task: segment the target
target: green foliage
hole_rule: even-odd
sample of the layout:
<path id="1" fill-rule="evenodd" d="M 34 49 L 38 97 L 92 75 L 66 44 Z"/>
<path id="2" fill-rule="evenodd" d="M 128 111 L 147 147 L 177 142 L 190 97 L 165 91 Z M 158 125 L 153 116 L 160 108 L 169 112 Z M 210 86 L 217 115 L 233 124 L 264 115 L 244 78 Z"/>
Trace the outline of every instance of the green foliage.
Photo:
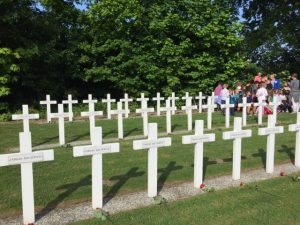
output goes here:
<path id="1" fill-rule="evenodd" d="M 168 95 L 173 91 L 183 93 L 189 90 L 193 95 L 200 90 L 207 92 L 211 91 L 218 79 L 224 81 L 233 78 L 245 67 L 246 63 L 242 56 L 237 53 L 243 38 L 238 35 L 242 27 L 231 15 L 229 10 L 209 1 L 189 1 L 185 0 L 167 1 L 140 1 L 132 0 L 128 1 L 120 0 L 114 1 L 104 0 L 94 5 L 87 13 L 89 23 L 86 27 L 86 31 L 89 35 L 87 39 L 80 44 L 81 53 L 79 62 L 83 72 L 85 80 L 90 80 L 100 82 L 107 81 L 112 83 L 116 88 L 137 96 L 140 90 L 152 95 L 158 90 Z"/>
<path id="2" fill-rule="evenodd" d="M 20 56 L 21 55 L 17 52 L 13 52 L 11 49 L 7 48 L 0 48 L 0 98 L 4 96 L 7 96 L 10 92 L 9 84 L 13 82 L 17 79 L 16 75 L 20 70 L 19 66 L 15 63 L 18 58 L 19 60 Z"/>
<path id="3" fill-rule="evenodd" d="M 291 72 L 299 71 L 300 61 L 300 43 L 299 39 L 300 31 L 299 27 L 300 21 L 300 5 L 299 1 L 277 1 L 267 0 L 263 1 L 257 0 L 237 0 L 237 1 L 243 9 L 243 15 L 245 19 L 243 32 L 245 37 L 245 42 L 244 49 L 248 56 L 252 61 L 262 67 L 268 72 L 279 72 L 284 70 L 288 70 Z"/>

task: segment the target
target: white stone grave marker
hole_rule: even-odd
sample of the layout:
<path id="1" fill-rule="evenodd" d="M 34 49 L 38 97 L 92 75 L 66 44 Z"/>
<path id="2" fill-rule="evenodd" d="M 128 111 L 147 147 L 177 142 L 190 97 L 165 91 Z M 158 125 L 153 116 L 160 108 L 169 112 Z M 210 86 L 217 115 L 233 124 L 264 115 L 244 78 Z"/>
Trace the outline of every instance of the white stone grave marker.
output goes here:
<path id="1" fill-rule="evenodd" d="M 186 105 L 182 107 L 182 110 L 186 110 L 188 121 L 188 129 L 189 131 L 192 130 L 192 111 L 193 109 L 197 109 L 197 106 L 196 105 L 192 105 L 192 98 L 190 97 L 189 96 L 186 100 Z"/>
<path id="2" fill-rule="evenodd" d="M 171 112 L 174 110 L 176 110 L 176 107 L 171 107 L 170 100 L 166 100 L 166 106 L 162 108 L 161 107 L 161 111 L 165 111 L 166 113 L 166 124 L 167 134 L 171 134 L 172 130 L 171 129 L 171 114 L 172 116 Z"/>
<path id="3" fill-rule="evenodd" d="M 268 118 L 268 127 L 266 128 L 259 128 L 258 131 L 258 135 L 264 135 L 268 136 L 267 138 L 267 142 L 266 161 L 266 172 L 269 173 L 273 173 L 274 169 L 274 165 L 275 145 L 275 134 L 282 133 L 284 132 L 284 127 L 282 126 L 275 126 L 275 119 L 273 115 L 269 115 Z"/>
<path id="4" fill-rule="evenodd" d="M 171 105 L 174 109 L 176 106 L 176 105 L 175 101 L 179 99 L 180 98 L 175 96 L 175 92 L 172 92 L 172 93 L 171 97 L 168 97 L 168 100 L 171 100 L 172 105 Z M 172 113 L 172 115 L 175 115 L 176 110 L 173 110 Z"/>
<path id="5" fill-rule="evenodd" d="M 212 92 L 211 99 L 212 99 L 212 103 L 215 104 L 215 96 L 214 92 Z M 216 111 L 215 110 L 215 108 L 212 108 L 212 112 Z"/>
<path id="6" fill-rule="evenodd" d="M 32 152 L 32 148 L 31 133 L 29 132 L 19 132 L 20 149 L 20 153 L 14 153 L 10 154 L 0 155 L 0 167 L 14 165 L 21 165 L 21 181 L 22 197 L 23 219 L 23 224 L 33 224 L 35 221 L 34 198 L 33 175 L 33 169 L 32 164 L 37 162 L 48 161 L 54 160 L 54 150 L 45 150 Z"/>
<path id="7" fill-rule="evenodd" d="M 122 104 L 123 103 L 119 102 L 117 104 L 117 110 L 112 110 L 111 112 L 112 116 L 113 114 L 117 114 L 118 116 L 118 137 L 119 139 L 123 139 L 123 114 L 129 113 L 128 112 L 129 110 L 122 109 Z"/>
<path id="8" fill-rule="evenodd" d="M 148 139 L 146 140 L 134 140 L 133 143 L 133 149 L 136 150 L 149 149 L 148 152 L 148 195 L 149 197 L 153 197 L 157 196 L 157 153 L 158 147 L 162 147 L 171 146 L 171 139 L 170 137 L 164 138 L 157 138 L 157 123 L 149 123 L 148 129 L 149 135 Z"/>
<path id="9" fill-rule="evenodd" d="M 199 95 L 194 98 L 198 99 L 199 103 L 198 104 L 199 109 L 198 107 L 199 110 L 199 113 L 202 113 L 202 102 L 205 98 L 206 100 L 206 97 L 202 95 L 202 92 L 199 92 Z"/>
<path id="10" fill-rule="evenodd" d="M 189 96 L 189 92 L 185 92 L 185 96 L 182 97 L 183 100 L 185 100 L 185 105 L 187 105 L 187 101 L 190 97 L 191 98 L 193 97 Z M 187 113 L 187 110 L 184 111 Z"/>
<path id="11" fill-rule="evenodd" d="M 141 103 L 141 107 L 140 109 L 136 109 L 136 113 L 141 113 L 141 114 L 143 118 L 143 130 L 144 136 L 148 136 L 148 113 L 153 112 L 154 112 L 154 108 L 147 108 L 147 101 L 149 100 L 142 100 Z"/>
<path id="12" fill-rule="evenodd" d="M 141 103 L 142 106 L 144 101 L 145 103 L 146 101 L 146 105 L 149 100 L 149 98 L 145 98 L 145 97 L 144 93 L 141 93 L 141 97 L 136 99 L 136 101 L 142 102 Z"/>
<path id="13" fill-rule="evenodd" d="M 32 119 L 39 119 L 39 114 L 29 114 L 28 105 L 22 105 L 22 114 L 18 115 L 12 115 L 12 120 L 23 120 L 23 131 L 26 132 L 30 132 L 29 125 L 29 120 Z"/>
<path id="14" fill-rule="evenodd" d="M 160 102 L 164 100 L 165 98 L 164 97 L 160 97 L 160 93 L 158 92 L 157 91 L 157 96 L 153 98 L 152 99 L 152 100 L 156 100 L 157 104 L 157 110 L 156 108 L 157 112 L 157 116 L 159 116 L 161 111 Z"/>
<path id="15" fill-rule="evenodd" d="M 58 104 L 58 113 L 51 113 L 51 118 L 58 118 L 59 126 L 59 141 L 60 145 L 64 145 L 65 143 L 65 133 L 64 118 L 65 118 L 69 117 L 69 113 L 64 113 L 64 111 L 63 104 Z"/>
<path id="16" fill-rule="evenodd" d="M 120 151 L 120 147 L 119 143 L 102 144 L 102 127 L 92 127 L 91 137 L 92 145 L 80 146 L 73 147 L 73 156 L 75 157 L 88 156 L 92 156 L 92 209 L 101 209 L 103 206 L 103 190 L 102 192 L 103 186 L 103 174 L 102 169 L 103 171 L 102 160 L 102 154 L 111 153 L 115 153 Z"/>
<path id="17" fill-rule="evenodd" d="M 73 121 L 73 115 L 72 104 L 77 104 L 78 102 L 78 100 L 72 100 L 72 95 L 69 94 L 68 96 L 68 100 L 63 100 L 62 103 L 64 104 L 68 104 L 69 120 L 69 121 Z"/>
<path id="18" fill-rule="evenodd" d="M 277 109 L 280 104 L 280 103 L 277 98 L 277 96 L 274 96 L 273 98 L 273 102 L 270 102 L 269 105 L 272 106 L 273 106 L 273 113 L 275 120 L 275 124 L 277 121 Z"/>
<path id="19" fill-rule="evenodd" d="M 243 122 L 243 126 L 246 126 L 247 124 L 247 107 L 250 107 L 251 105 L 251 103 L 247 103 L 247 97 L 243 97 L 243 103 L 239 103 L 238 106 L 238 107 L 242 107 L 243 108 L 242 113 Z"/>
<path id="20" fill-rule="evenodd" d="M 111 103 L 116 102 L 116 101 L 115 99 L 111 99 L 111 95 L 109 94 L 107 94 L 107 98 L 106 99 L 102 99 L 102 100 L 103 103 L 107 103 L 107 119 L 111 119 Z"/>
<path id="21" fill-rule="evenodd" d="M 233 160 L 232 175 L 232 179 L 234 180 L 238 180 L 240 179 L 241 169 L 241 142 L 242 138 L 251 137 L 252 135 L 252 130 L 242 130 L 242 118 L 240 117 L 235 117 L 234 120 L 234 130 L 232 131 L 223 132 L 223 139 L 226 140 L 233 139 Z"/>
<path id="22" fill-rule="evenodd" d="M 234 107 L 234 104 L 230 104 L 230 99 L 228 98 L 227 97 L 226 102 L 225 104 L 221 104 L 221 107 L 222 109 L 225 108 L 225 127 L 228 128 L 230 127 L 230 108 Z"/>
<path id="23" fill-rule="evenodd" d="M 95 126 L 95 117 L 98 116 L 102 116 L 103 114 L 103 112 L 101 111 L 95 111 L 95 103 L 97 103 L 97 100 L 93 100 L 91 95 L 89 93 L 88 100 L 83 100 L 83 103 L 88 103 L 89 105 L 89 111 L 87 112 L 81 112 L 81 116 L 84 117 L 89 117 L 90 127 L 90 135 L 92 135 L 92 130 Z"/>
<path id="24" fill-rule="evenodd" d="M 50 97 L 50 95 L 46 95 L 46 100 L 44 101 L 40 101 L 40 104 L 45 104 L 47 109 L 46 108 L 47 112 L 47 122 L 50 123 L 51 121 L 51 104 L 57 104 L 57 101 L 52 100 L 51 102 Z"/>
<path id="25" fill-rule="evenodd" d="M 203 120 L 196 120 L 195 123 L 195 135 L 192 135 L 182 136 L 182 143 L 185 144 L 195 144 L 194 151 L 194 187 L 199 189 L 201 184 L 203 183 L 203 143 L 206 142 L 211 142 L 215 141 L 215 134 L 203 134 L 204 127 L 204 123 Z"/>
<path id="26" fill-rule="evenodd" d="M 126 92 L 124 95 L 124 98 L 119 100 L 121 101 L 119 102 L 124 102 L 124 109 L 126 110 L 125 117 L 126 118 L 130 117 L 129 116 L 130 111 L 129 108 L 129 102 L 132 102 L 133 100 L 132 98 L 128 98 L 128 94 Z"/>
<path id="27" fill-rule="evenodd" d="M 256 107 L 258 107 L 258 124 L 261 125 L 262 123 L 263 112 L 265 105 L 266 107 L 266 102 L 265 102 L 260 99 L 259 100 L 257 103 L 254 103 L 255 108 Z"/>
<path id="28" fill-rule="evenodd" d="M 205 105 L 203 105 L 204 110 L 206 107 L 207 109 L 207 128 L 210 129 L 211 129 L 212 125 L 212 109 L 216 108 L 217 106 L 218 105 L 214 104 L 214 100 L 209 96 L 207 99 L 207 104 Z"/>
<path id="29" fill-rule="evenodd" d="M 300 112 L 297 112 L 297 120 L 296 124 L 293 124 L 289 125 L 289 131 L 296 131 L 296 135 L 295 150 L 295 165 L 296 167 L 300 167 Z"/>

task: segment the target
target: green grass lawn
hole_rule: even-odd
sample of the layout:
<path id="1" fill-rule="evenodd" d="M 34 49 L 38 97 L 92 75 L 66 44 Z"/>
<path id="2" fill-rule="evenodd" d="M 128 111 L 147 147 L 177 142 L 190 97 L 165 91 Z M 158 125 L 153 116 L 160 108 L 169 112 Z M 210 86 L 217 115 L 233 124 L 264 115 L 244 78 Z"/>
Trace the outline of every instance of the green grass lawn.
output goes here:
<path id="1" fill-rule="evenodd" d="M 102 221 L 99 219 L 95 219 L 73 223 L 79 225 L 94 225 L 102 224 L 111 225 L 120 224 L 125 225 L 129 224 L 158 225 L 179 225 L 183 224 L 192 225 L 205 225 L 209 224 L 218 225 L 231 225 L 235 224 L 244 225 L 251 225 L 255 224 L 264 225 L 277 225 L 281 224 L 296 225 L 300 223 L 300 182 L 295 182 L 289 177 L 281 177 L 270 180 L 262 181 L 247 185 L 243 187 L 229 189 L 217 192 L 210 193 L 187 199 L 161 205 L 148 207 L 120 213 L 108 217 L 107 221 Z"/>
<path id="2" fill-rule="evenodd" d="M 91 199 L 91 157 L 85 157 L 73 158 L 71 148 L 55 148 L 55 161 L 34 164 L 34 177 L 35 203 L 37 210 L 42 210 Z M 104 195 L 109 196 L 135 191 L 147 188 L 147 151 L 132 151 L 132 140 L 121 140 L 121 153 L 109 154 L 104 155 Z M 172 134 L 172 147 L 159 149 L 158 166 L 158 180 L 159 186 L 185 181 L 191 181 L 193 177 L 193 145 L 181 145 L 181 134 Z M 204 149 L 204 169 L 205 177 L 218 176 L 231 173 L 232 163 L 232 141 L 222 141 L 222 135 L 224 123 L 224 118 L 218 113 L 214 113 L 215 128 L 212 132 L 216 133 L 216 142 L 205 144 Z M 0 167 L 0 217 L 20 213 L 21 207 L 20 166 Z M 265 161 L 266 137 L 257 135 L 257 126 L 252 126 L 253 137 L 243 139 L 242 160 L 242 171 L 264 167 Z M 276 146 L 275 163 L 292 162 L 294 157 L 295 134 L 287 131 L 287 125 L 296 121 L 296 114 L 282 114 L 277 118 L 285 127 L 285 133 L 276 136 Z M 45 143 L 58 143 L 57 124 L 31 124 L 34 145 Z M 20 123 L 0 124 L 1 153 L 7 152 L 9 148 L 18 146 L 18 132 L 22 129 Z M 66 141 L 88 139 L 88 122 L 80 122 L 66 123 Z M 124 126 L 126 135 L 140 135 L 142 131 L 142 121 L 139 117 L 125 120 Z M 103 126 L 104 138 L 117 137 L 117 120 L 98 120 L 96 126 Z M 186 130 L 186 115 L 177 115 L 172 118 L 175 131 Z M 160 131 L 165 132 L 165 117 L 151 117 L 149 122 L 158 122 Z M 195 114 L 193 119 L 203 119 L 205 114 Z M 249 118 L 249 124 L 255 124 L 255 118 Z"/>

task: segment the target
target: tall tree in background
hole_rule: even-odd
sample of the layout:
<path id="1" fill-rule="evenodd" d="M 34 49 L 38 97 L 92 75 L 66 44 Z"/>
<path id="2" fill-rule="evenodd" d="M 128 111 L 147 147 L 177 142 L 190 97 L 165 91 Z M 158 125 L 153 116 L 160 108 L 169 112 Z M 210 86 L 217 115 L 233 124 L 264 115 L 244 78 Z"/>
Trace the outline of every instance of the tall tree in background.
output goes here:
<path id="1" fill-rule="evenodd" d="M 68 85 L 72 84 L 73 75 L 76 71 L 76 60 L 73 53 L 74 43 L 76 43 L 76 33 L 80 25 L 76 22 L 82 12 L 74 7 L 73 1 L 67 1 L 45 0 L 41 1 L 27 0 L 0 0 L 0 48 L 2 49 L 0 55 L 0 82 L 8 95 L 4 95 L 0 96 L 2 102 L 10 103 L 11 106 L 24 103 L 35 103 L 46 93 L 54 94 L 56 96 L 62 97 L 66 90 L 68 90 Z M 2 66 L 11 64 L 16 66 L 6 67 Z"/>
<path id="2" fill-rule="evenodd" d="M 267 0 L 237 0 L 236 3 L 240 4 L 243 10 L 244 24 L 245 50 L 252 61 L 269 72 L 279 72 L 283 70 L 290 70 L 290 72 L 299 71 L 300 65 L 300 2 L 297 0 L 281 0 L 277 1 Z"/>
<path id="3" fill-rule="evenodd" d="M 233 80 L 245 65 L 245 61 L 239 51 L 240 46 L 242 42 L 242 38 L 239 34 L 241 27 L 236 18 L 231 16 L 231 10 L 213 1 L 167 0 L 145 1 L 131 0 L 103 0 L 92 6 L 88 14 L 90 24 L 86 27 L 87 39 L 80 46 L 82 54 L 79 61 L 86 80 L 101 82 L 106 82 L 119 89 L 136 95 L 143 90 L 153 94 L 157 91 L 161 91 L 169 95 L 171 91 L 182 92 L 188 90 L 193 93 L 201 90 L 209 93 L 217 80 Z"/>

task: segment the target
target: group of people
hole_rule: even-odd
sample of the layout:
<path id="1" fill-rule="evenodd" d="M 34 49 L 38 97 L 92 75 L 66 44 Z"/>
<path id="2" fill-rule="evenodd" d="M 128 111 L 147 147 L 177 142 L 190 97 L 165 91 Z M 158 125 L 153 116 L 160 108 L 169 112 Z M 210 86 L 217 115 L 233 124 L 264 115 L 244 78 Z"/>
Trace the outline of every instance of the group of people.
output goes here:
<path id="1" fill-rule="evenodd" d="M 230 114 L 234 117 L 234 112 L 240 110 L 238 104 L 243 102 L 243 97 L 247 97 L 247 103 L 253 103 L 247 109 L 248 114 L 253 114 L 257 113 L 257 109 L 253 104 L 260 101 L 267 103 L 263 110 L 264 114 L 272 114 L 274 109 L 273 105 L 277 104 L 277 112 L 297 112 L 299 108 L 300 88 L 300 83 L 298 79 L 298 75 L 295 73 L 291 74 L 291 80 L 283 83 L 278 79 L 277 79 L 275 74 L 261 76 L 263 75 L 259 72 L 252 81 L 243 86 L 241 82 L 237 82 L 234 88 L 229 88 L 228 84 L 219 82 L 214 91 L 215 98 L 215 102 L 220 110 L 222 104 L 226 103 L 226 99 L 230 98 L 229 99 L 230 104 L 235 105 L 230 110 Z"/>

